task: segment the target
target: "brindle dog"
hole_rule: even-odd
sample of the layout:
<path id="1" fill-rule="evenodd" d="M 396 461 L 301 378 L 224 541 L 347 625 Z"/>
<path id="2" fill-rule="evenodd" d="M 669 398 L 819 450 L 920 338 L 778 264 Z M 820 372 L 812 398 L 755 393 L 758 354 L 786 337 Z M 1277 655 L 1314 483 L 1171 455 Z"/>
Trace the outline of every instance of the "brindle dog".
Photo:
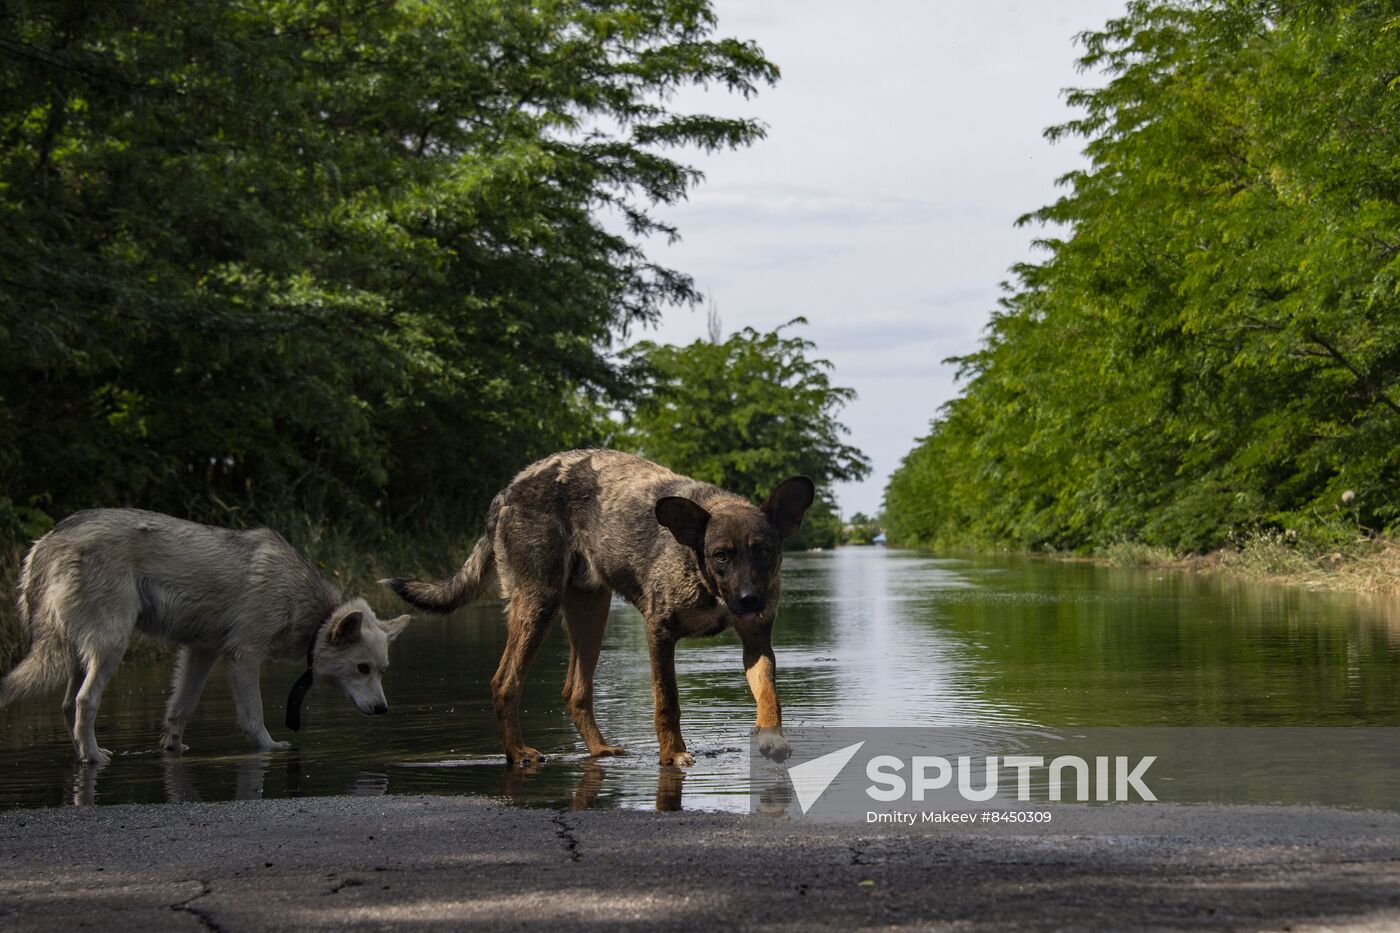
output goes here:
<path id="1" fill-rule="evenodd" d="M 654 721 L 663 765 L 691 765 L 694 760 L 682 738 L 674 659 L 676 641 L 685 636 L 712 636 L 732 627 L 741 639 L 746 676 L 757 705 L 756 731 L 762 753 L 781 762 L 789 751 L 782 734 L 771 634 L 778 607 L 782 541 L 797 532 L 815 493 L 809 478 L 796 476 L 778 485 L 761 506 L 638 457 L 611 450 L 577 450 L 556 454 L 527 467 L 491 502 L 483 534 L 456 575 L 436 583 L 395 579 L 386 581 L 407 603 L 432 612 L 448 612 L 479 596 L 496 574 L 507 602 L 508 641 L 492 684 L 493 700 L 508 761 L 529 767 L 544 757 L 524 743 L 518 720 L 524 674 L 561 609 L 571 648 L 563 695 L 579 733 L 593 756 L 622 754 L 623 749 L 604 740 L 593 711 L 593 679 L 607 621 L 611 594 L 616 592 L 640 610 L 646 619 L 655 705 Z"/>

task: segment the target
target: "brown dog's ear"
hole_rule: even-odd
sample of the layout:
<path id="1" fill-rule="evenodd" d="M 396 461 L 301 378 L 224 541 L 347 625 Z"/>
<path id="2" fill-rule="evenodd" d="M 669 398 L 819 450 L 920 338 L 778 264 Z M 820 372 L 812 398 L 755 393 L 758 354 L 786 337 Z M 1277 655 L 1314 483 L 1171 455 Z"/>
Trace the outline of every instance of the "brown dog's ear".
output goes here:
<path id="1" fill-rule="evenodd" d="M 805 513 L 814 501 L 815 493 L 815 486 L 812 480 L 805 476 L 795 476 L 784 481 L 775 488 L 765 501 L 761 508 L 768 520 L 785 540 L 799 531 Z"/>
<path id="2" fill-rule="evenodd" d="M 359 610 L 353 610 L 334 622 L 327 635 L 328 644 L 339 646 L 347 645 L 356 641 L 361 637 L 361 627 L 364 621 L 363 612 Z"/>
<path id="3" fill-rule="evenodd" d="M 705 534 L 710 515 L 704 508 L 690 499 L 678 496 L 668 496 L 658 500 L 655 507 L 656 520 L 669 530 L 678 542 L 683 545 L 699 551 L 703 549 Z"/>

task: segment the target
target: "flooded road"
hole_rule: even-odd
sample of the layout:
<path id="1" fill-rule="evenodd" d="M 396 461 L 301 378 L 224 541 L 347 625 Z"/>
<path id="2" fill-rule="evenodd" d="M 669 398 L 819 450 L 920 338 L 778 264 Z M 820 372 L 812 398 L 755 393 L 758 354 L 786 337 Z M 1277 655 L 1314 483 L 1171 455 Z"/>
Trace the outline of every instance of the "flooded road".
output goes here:
<path id="1" fill-rule="evenodd" d="M 789 725 L 1301 726 L 1400 725 L 1400 602 L 1187 575 L 1005 557 L 952 558 L 911 551 L 850 548 L 786 558 L 784 597 L 775 637 L 784 720 Z M 246 754 L 223 676 L 217 668 L 185 737 L 190 752 L 166 756 L 156 749 L 171 660 L 125 662 L 103 699 L 98 739 L 117 754 L 105 769 L 75 767 L 56 699 L 17 705 L 0 714 L 0 807 L 238 799 L 345 794 L 477 794 L 530 805 L 746 810 L 749 801 L 748 732 L 754 713 L 734 636 L 683 642 L 677 658 L 684 734 L 698 762 L 685 772 L 658 768 L 643 620 L 631 607 L 615 603 L 596 679 L 598 719 L 606 737 L 633 754 L 595 762 L 586 755 L 560 699 L 568 648 L 561 629 L 551 635 L 530 672 L 522 712 L 525 739 L 549 757 L 538 771 L 526 774 L 503 767 L 488 686 L 505 639 L 501 605 L 489 600 L 446 618 L 419 616 L 395 645 L 385 687 L 392 711 L 383 717 L 362 718 L 340 694 L 318 689 L 308 698 L 302 732 L 291 736 L 281 724 L 287 690 L 300 672 L 296 667 L 265 665 L 263 678 L 269 730 L 296 748 L 269 754 Z"/>

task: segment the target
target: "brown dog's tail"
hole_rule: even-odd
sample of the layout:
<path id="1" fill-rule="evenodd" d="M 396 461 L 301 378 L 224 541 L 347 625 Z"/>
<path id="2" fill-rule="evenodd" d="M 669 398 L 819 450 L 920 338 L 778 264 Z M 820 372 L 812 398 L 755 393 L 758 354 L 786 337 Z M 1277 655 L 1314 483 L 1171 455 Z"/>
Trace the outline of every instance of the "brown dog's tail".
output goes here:
<path id="1" fill-rule="evenodd" d="M 495 566 L 494 550 L 489 534 L 478 539 L 470 556 L 453 576 L 437 582 L 427 582 L 395 578 L 380 581 L 389 586 L 406 602 L 422 610 L 439 613 L 448 613 L 478 597 L 492 582 Z"/>

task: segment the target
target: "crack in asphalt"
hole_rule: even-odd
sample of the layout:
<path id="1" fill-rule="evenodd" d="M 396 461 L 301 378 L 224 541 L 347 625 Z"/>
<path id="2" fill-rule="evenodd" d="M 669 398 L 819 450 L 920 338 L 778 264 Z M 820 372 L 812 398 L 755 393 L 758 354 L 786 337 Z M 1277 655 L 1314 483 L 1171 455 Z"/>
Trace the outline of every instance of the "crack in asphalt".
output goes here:
<path id="1" fill-rule="evenodd" d="M 327 891 L 328 894 L 336 894 L 346 888 L 363 886 L 365 882 L 356 878 L 345 878 L 330 886 Z"/>
<path id="2" fill-rule="evenodd" d="M 203 928 L 218 933 L 223 933 L 222 929 L 208 913 L 192 906 L 194 901 L 212 894 L 213 890 L 211 882 L 206 880 L 199 880 L 201 890 L 185 900 L 170 904 L 169 908 L 173 911 L 187 913 L 193 916 Z"/>
<path id="3" fill-rule="evenodd" d="M 550 821 L 557 827 L 556 836 L 565 842 L 565 846 L 571 861 L 581 861 L 581 854 L 578 849 L 579 841 L 575 834 L 574 828 L 569 825 L 565 820 L 562 813 L 556 813 Z"/>

